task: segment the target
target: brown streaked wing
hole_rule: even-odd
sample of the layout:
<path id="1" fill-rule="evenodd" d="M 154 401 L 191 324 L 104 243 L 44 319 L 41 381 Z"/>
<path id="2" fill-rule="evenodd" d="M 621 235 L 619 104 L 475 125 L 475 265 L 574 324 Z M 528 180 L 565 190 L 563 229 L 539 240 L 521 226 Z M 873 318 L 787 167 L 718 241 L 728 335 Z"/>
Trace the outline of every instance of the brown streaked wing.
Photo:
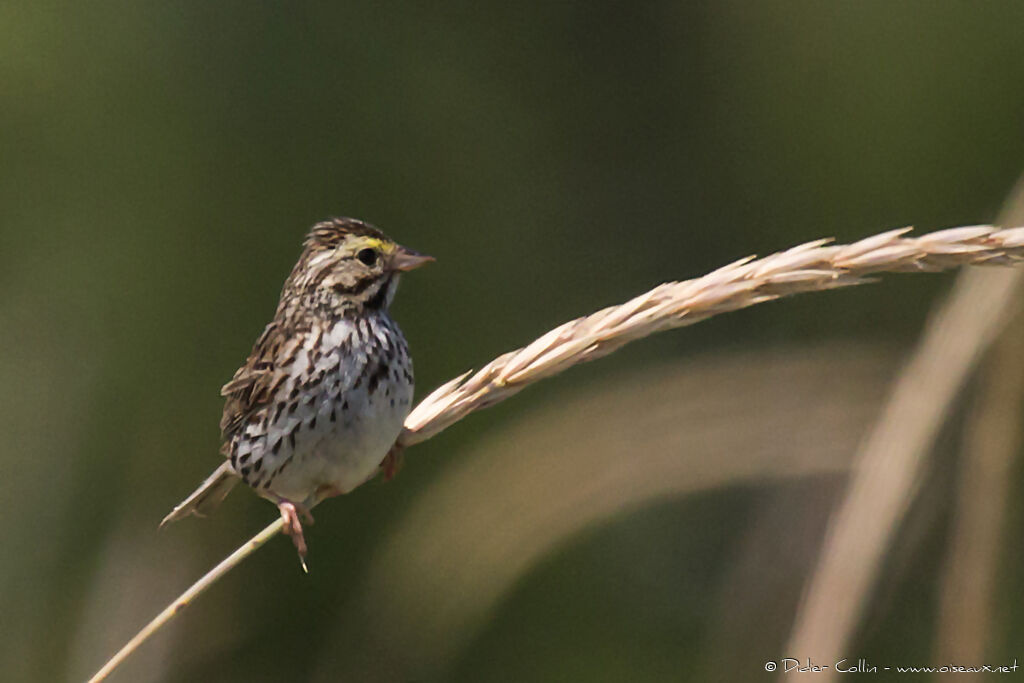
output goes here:
<path id="1" fill-rule="evenodd" d="M 229 443 L 234 433 L 243 426 L 259 411 L 272 401 L 279 387 L 289 377 L 289 366 L 293 363 L 309 332 L 308 326 L 298 326 L 275 320 L 268 325 L 255 344 L 244 365 L 239 368 L 231 380 L 222 387 L 221 393 L 226 399 L 220 427 L 225 445 Z"/>

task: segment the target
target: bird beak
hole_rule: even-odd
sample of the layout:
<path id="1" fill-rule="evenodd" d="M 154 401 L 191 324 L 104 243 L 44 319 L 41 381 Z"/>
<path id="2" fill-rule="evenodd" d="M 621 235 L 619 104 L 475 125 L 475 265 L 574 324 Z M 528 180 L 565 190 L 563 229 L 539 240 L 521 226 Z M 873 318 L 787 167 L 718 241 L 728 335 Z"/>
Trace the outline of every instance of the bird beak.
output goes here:
<path id="1" fill-rule="evenodd" d="M 435 260 L 433 256 L 425 255 L 402 246 L 398 246 L 392 254 L 389 263 L 390 270 L 405 271 L 410 271 Z"/>

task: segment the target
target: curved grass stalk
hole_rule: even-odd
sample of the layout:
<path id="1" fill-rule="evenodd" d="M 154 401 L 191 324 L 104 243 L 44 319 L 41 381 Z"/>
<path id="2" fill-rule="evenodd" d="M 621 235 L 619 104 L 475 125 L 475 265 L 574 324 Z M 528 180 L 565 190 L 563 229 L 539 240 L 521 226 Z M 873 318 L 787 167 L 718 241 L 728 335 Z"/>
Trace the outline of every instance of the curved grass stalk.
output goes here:
<path id="1" fill-rule="evenodd" d="M 1024 228 L 999 229 L 988 225 L 947 229 L 915 237 L 906 237 L 909 228 L 888 231 L 848 245 L 832 245 L 829 240 L 817 240 L 762 258 L 746 257 L 697 279 L 665 283 L 629 301 L 574 320 L 557 327 L 522 349 L 504 354 L 474 373 L 467 373 L 439 387 L 416 406 L 407 418 L 397 444 L 399 449 L 427 440 L 473 412 L 505 400 L 530 384 L 563 371 L 576 364 L 600 358 L 637 339 L 662 331 L 692 324 L 716 315 L 803 292 L 828 290 L 872 281 L 871 276 L 883 272 L 933 272 L 969 265 L 1012 265 L 1024 259 Z M 106 679 L 131 653 L 220 578 L 282 530 L 279 518 L 229 556 L 182 594 L 126 644 L 88 683 L 98 683 Z"/>

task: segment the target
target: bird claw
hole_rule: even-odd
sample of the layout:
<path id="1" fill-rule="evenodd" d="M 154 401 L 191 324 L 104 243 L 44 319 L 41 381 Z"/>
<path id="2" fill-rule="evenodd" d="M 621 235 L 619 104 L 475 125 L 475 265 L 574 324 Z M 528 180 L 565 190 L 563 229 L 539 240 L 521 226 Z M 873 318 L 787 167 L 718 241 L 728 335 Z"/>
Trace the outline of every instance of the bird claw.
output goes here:
<path id="1" fill-rule="evenodd" d="M 286 500 L 282 500 L 277 504 L 283 521 L 283 530 L 292 540 L 297 552 L 304 571 L 308 574 L 308 569 L 305 560 L 308 550 L 305 540 L 300 515 L 307 524 L 313 525 L 314 520 L 309 510 L 304 506 Z"/>

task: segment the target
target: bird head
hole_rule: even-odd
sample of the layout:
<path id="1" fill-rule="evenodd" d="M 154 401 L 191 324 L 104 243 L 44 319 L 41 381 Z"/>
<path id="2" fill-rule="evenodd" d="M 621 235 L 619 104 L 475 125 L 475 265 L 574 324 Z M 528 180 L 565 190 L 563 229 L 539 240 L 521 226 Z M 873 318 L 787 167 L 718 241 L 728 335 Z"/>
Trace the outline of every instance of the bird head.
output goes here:
<path id="1" fill-rule="evenodd" d="M 397 244 L 374 226 L 352 218 L 336 218 L 315 224 L 304 242 L 304 251 L 285 286 L 285 294 L 291 294 L 311 303 L 358 311 L 387 309 L 393 299 L 401 273 L 420 267 L 435 259 Z"/>

